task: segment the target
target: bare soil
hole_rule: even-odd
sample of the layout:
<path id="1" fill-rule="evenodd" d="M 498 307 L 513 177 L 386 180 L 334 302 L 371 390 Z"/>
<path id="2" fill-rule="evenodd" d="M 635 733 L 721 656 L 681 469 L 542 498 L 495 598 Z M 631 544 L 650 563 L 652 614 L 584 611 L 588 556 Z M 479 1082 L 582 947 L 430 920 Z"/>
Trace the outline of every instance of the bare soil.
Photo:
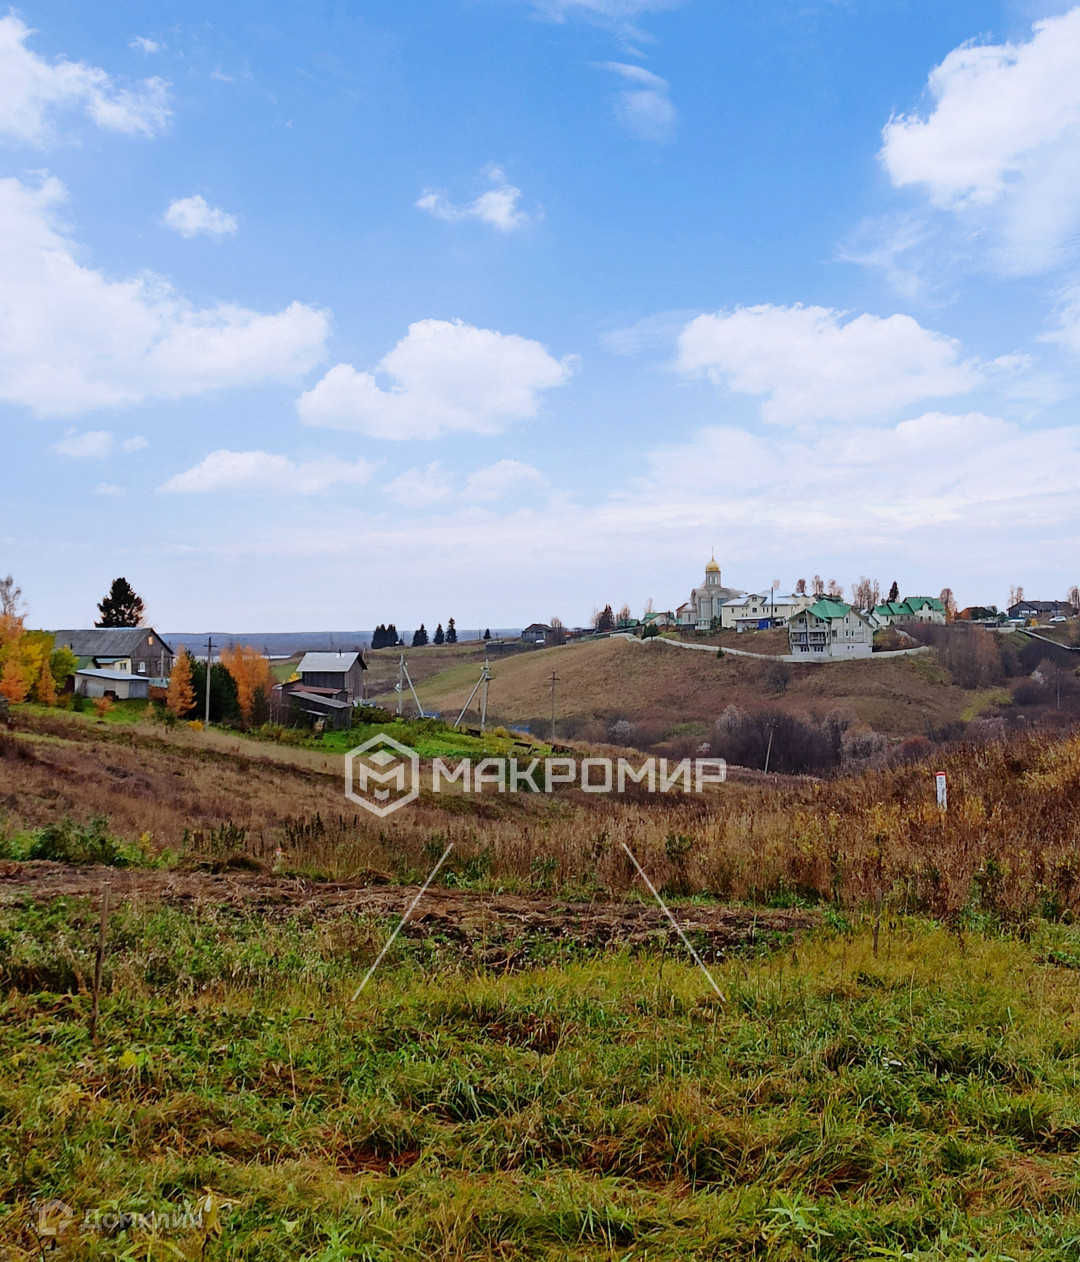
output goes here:
<path id="1" fill-rule="evenodd" d="M 107 886 L 112 906 L 122 902 L 161 903 L 190 907 L 205 905 L 278 921 L 296 917 L 316 920 L 344 915 L 392 919 L 402 916 L 419 892 L 420 886 L 389 884 L 374 872 L 368 881 L 321 882 L 242 871 L 142 871 L 36 862 L 0 862 L 0 909 L 46 903 L 61 898 L 97 898 Z M 678 934 L 655 901 L 570 901 L 555 896 L 499 894 L 433 887 L 426 891 L 402 932 L 406 937 L 421 938 L 436 935 L 458 946 L 467 955 L 482 955 L 486 963 L 512 964 L 528 955 L 528 942 L 543 938 L 591 950 L 623 944 L 681 947 Z M 749 946 L 811 928 L 818 920 L 814 912 L 691 904 L 670 905 L 679 925 L 706 958 L 718 958 L 734 947 Z"/>

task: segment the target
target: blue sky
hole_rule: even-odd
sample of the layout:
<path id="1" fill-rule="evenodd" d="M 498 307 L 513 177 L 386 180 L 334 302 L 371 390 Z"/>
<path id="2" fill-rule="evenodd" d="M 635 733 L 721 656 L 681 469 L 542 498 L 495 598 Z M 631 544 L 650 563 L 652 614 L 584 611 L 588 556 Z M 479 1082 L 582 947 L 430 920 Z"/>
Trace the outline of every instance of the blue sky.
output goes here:
<path id="1" fill-rule="evenodd" d="M 113 575 L 129 577 L 159 628 L 252 630 L 369 627 L 380 621 L 512 625 L 556 615 L 576 624 L 604 603 L 673 607 L 685 599 L 714 547 L 727 583 L 745 589 L 819 574 L 848 586 L 863 573 L 915 593 L 952 586 L 961 602 L 1004 601 L 1011 585 L 1051 598 L 1079 580 L 1077 491 L 1080 484 L 1080 10 L 1061 5 L 813 0 L 412 0 L 402 3 L 65 4 L 29 4 L 0 18 L 0 412 L 5 428 L 0 565 L 22 584 L 35 625 L 85 624 Z"/>

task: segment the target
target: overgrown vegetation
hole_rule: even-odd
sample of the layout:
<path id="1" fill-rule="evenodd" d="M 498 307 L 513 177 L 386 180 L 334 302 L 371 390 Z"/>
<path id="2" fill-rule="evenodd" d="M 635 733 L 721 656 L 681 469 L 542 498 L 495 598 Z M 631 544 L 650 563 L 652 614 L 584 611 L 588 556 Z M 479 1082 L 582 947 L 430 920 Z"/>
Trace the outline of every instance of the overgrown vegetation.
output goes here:
<path id="1" fill-rule="evenodd" d="M 905 764 L 868 768 L 858 775 L 816 782 L 777 778 L 735 779 L 709 794 L 648 794 L 632 785 L 623 797 L 580 793 L 433 794 L 427 786 L 409 808 L 381 822 L 343 801 L 341 757 L 205 733 L 151 728 L 159 736 L 53 714 L 22 719 L 29 731 L 0 736 L 0 762 L 6 791 L 0 831 L 7 836 L 41 829 L 69 817 L 82 827 L 96 816 L 109 818 L 109 834 L 132 843 L 148 834 L 152 851 L 173 850 L 185 864 L 247 862 L 269 868 L 281 847 L 280 869 L 311 877 L 421 881 L 448 842 L 456 847 L 444 875 L 468 868 L 474 888 L 532 889 L 535 860 L 543 858 L 548 888 L 620 896 L 635 885 L 635 873 L 619 843 L 628 842 L 659 886 L 718 898 L 768 903 L 791 898 L 855 909 L 882 899 L 888 909 L 953 917 L 972 906 L 1021 922 L 1034 915 L 1056 918 L 1080 914 L 1080 739 L 1043 733 L 955 748 L 930 760 L 918 746 Z M 942 813 L 935 804 L 933 774 L 940 768 L 949 778 L 949 810 Z M 676 863 L 666 848 L 670 834 L 691 839 Z"/>
<path id="2" fill-rule="evenodd" d="M 776 1258 L 851 1261 L 871 1258 L 1056 1260 L 1080 1257 L 1080 1109 L 1076 1104 L 1080 939 L 1073 929 L 1037 928 L 1029 943 L 987 932 L 948 933 L 926 922 L 885 921 L 876 956 L 868 928 L 825 931 L 772 957 L 735 958 L 713 968 L 728 1002 L 721 1006 L 692 964 L 618 953 L 501 976 L 460 966 L 437 947 L 398 941 L 356 1003 L 350 998 L 389 929 L 375 923 L 244 920 L 218 908 L 117 908 L 111 915 L 98 1045 L 87 1034 L 97 908 L 59 904 L 0 916 L 0 1244 L 11 1259 L 42 1257 L 35 1210 L 55 1196 L 74 1210 L 54 1257 L 450 1260 Z M 205 1207 L 208 1191 L 215 1214 L 156 1231 L 130 1216 Z M 114 1234 L 80 1226 L 96 1213 Z"/>

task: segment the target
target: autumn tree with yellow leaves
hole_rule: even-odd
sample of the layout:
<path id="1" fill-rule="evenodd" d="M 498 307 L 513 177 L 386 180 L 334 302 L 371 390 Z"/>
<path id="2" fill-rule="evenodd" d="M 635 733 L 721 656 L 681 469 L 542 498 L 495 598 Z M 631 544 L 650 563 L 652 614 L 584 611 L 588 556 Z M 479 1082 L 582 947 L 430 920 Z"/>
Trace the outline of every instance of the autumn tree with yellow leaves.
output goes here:
<path id="1" fill-rule="evenodd" d="M 241 645 L 223 648 L 219 658 L 236 683 L 238 704 L 242 721 L 246 727 L 264 720 L 274 680 L 268 659 L 250 646 Z"/>
<path id="2" fill-rule="evenodd" d="M 183 652 L 175 658 L 170 675 L 166 698 L 166 710 L 178 718 L 185 718 L 192 710 L 195 703 L 195 695 L 192 681 L 191 658 L 189 653 Z"/>

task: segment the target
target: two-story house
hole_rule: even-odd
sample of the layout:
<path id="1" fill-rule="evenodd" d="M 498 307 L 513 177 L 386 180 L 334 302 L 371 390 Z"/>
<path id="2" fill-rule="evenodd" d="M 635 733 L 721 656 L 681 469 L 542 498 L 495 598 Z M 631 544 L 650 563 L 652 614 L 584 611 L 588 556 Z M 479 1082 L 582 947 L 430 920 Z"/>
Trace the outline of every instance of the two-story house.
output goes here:
<path id="1" fill-rule="evenodd" d="M 869 619 L 846 603 L 822 597 L 807 608 L 793 615 L 788 623 L 790 654 L 827 658 L 846 658 L 870 656 L 873 645 L 873 627 Z"/>

